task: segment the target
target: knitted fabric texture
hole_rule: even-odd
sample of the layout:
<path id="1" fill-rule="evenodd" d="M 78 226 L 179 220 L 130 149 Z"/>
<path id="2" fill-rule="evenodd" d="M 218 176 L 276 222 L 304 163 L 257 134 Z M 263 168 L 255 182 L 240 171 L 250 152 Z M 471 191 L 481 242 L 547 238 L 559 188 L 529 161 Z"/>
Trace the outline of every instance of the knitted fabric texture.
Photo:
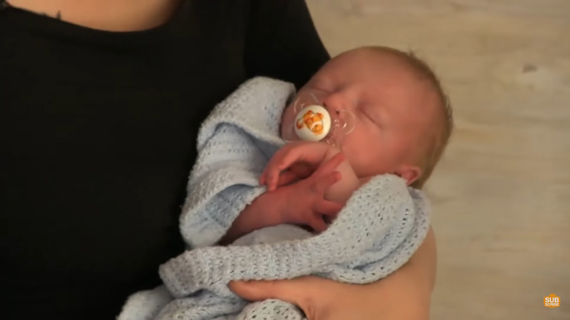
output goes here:
<path id="1" fill-rule="evenodd" d="M 295 93 L 291 84 L 268 78 L 254 78 L 243 85 L 215 108 L 203 124 L 198 137 L 198 158 L 190 176 L 188 194 L 180 222 L 182 234 L 190 249 L 161 266 L 159 272 L 168 293 L 162 287 L 132 296 L 128 301 L 119 319 L 191 319 L 200 320 L 223 319 L 304 319 L 302 312 L 292 305 L 278 300 L 270 300 L 249 304 L 232 293 L 226 285 L 233 280 L 263 280 L 288 279 L 305 275 L 315 275 L 343 282 L 360 284 L 374 282 L 389 275 L 407 262 L 425 238 L 429 225 L 429 203 L 421 191 L 408 187 L 403 179 L 392 175 L 376 176 L 356 191 L 327 230 L 316 236 L 296 226 L 284 225 L 262 229 L 246 235 L 227 247 L 213 246 L 225 233 L 242 210 L 266 189 L 258 184 L 258 178 L 273 153 L 285 144 L 279 137 L 279 124 L 282 111 Z M 141 308 L 143 298 L 151 308 Z"/>

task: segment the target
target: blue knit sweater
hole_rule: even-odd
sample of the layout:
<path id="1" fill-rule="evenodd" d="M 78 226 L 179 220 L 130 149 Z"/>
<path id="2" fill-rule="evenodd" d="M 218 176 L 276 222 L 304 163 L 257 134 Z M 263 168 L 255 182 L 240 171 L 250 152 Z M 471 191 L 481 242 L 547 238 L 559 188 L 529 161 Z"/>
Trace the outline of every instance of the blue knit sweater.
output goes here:
<path id="1" fill-rule="evenodd" d="M 241 211 L 266 189 L 258 184 L 258 178 L 270 158 L 284 143 L 278 135 L 281 113 L 296 91 L 291 84 L 268 78 L 254 78 L 244 84 L 217 106 L 203 124 L 198 137 L 198 157 L 189 179 L 188 194 L 180 220 L 181 232 L 190 249 L 161 266 L 159 273 L 165 285 L 153 290 L 137 293 L 129 298 L 119 319 L 193 319 L 200 320 L 223 319 L 303 319 L 303 314 L 295 307 L 282 301 L 272 300 L 249 304 L 233 294 L 226 286 L 231 280 L 259 280 L 288 279 L 305 275 L 315 275 L 349 283 L 370 283 L 385 277 L 399 268 L 409 259 L 425 238 L 429 225 L 429 204 L 421 191 L 408 187 L 403 179 L 392 175 L 380 175 L 373 178 L 354 193 L 336 219 L 325 232 L 315 236 L 298 227 L 285 225 L 258 230 L 239 239 L 229 247 L 213 246 L 225 233 Z"/>

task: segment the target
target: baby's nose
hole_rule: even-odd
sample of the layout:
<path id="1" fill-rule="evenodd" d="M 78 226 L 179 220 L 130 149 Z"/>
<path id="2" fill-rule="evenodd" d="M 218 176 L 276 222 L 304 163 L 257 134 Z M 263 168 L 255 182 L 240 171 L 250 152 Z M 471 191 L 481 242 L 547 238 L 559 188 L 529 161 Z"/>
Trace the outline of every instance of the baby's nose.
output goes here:
<path id="1" fill-rule="evenodd" d="M 329 96 L 330 98 L 325 99 L 323 102 L 324 107 L 332 114 L 340 114 L 341 110 L 345 107 L 343 107 L 342 99 L 337 96 Z"/>
<path id="2" fill-rule="evenodd" d="M 325 103 L 324 106 L 329 112 L 330 114 L 334 114 L 339 115 L 340 113 L 340 109 L 336 107 L 334 107 Z"/>

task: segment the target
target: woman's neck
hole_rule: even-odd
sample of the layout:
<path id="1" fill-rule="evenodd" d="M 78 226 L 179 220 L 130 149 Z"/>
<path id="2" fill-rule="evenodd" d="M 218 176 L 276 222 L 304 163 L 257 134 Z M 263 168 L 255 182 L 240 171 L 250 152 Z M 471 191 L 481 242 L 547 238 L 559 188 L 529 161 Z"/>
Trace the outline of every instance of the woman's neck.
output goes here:
<path id="1" fill-rule="evenodd" d="M 10 6 L 26 10 L 45 15 L 71 23 L 95 29 L 124 32 L 129 31 L 137 31 L 154 28 L 168 21 L 176 10 L 179 4 L 182 0 L 6 0 Z"/>

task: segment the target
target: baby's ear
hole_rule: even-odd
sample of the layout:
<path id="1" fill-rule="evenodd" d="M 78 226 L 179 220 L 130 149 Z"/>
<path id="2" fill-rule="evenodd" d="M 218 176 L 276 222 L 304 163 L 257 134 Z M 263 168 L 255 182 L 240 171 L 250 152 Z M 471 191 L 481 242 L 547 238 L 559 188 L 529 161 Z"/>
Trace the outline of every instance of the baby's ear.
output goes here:
<path id="1" fill-rule="evenodd" d="M 421 177 L 422 171 L 418 166 L 408 165 L 400 165 L 396 171 L 395 170 L 394 174 L 400 177 L 405 180 L 406 180 L 407 185 L 410 186 L 411 185 Z"/>

